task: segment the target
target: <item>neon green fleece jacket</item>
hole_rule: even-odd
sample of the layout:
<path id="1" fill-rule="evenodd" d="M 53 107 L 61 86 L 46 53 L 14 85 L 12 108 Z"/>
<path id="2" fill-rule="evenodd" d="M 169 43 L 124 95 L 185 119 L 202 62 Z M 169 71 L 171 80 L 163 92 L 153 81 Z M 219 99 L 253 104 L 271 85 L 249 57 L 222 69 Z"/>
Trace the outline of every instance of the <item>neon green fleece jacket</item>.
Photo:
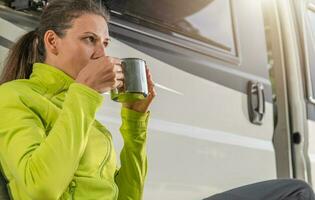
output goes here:
<path id="1" fill-rule="evenodd" d="M 121 166 L 119 170 L 116 166 L 116 157 L 110 132 L 100 123 L 95 119 L 95 115 L 103 102 L 103 96 L 96 91 L 82 84 L 77 83 L 69 76 L 57 68 L 41 63 L 35 63 L 30 79 L 21 79 L 8 82 L 0 86 L 0 158 L 2 171 L 7 179 L 9 191 L 12 199 L 17 200 L 67 200 L 71 199 L 78 200 L 139 200 L 142 196 L 145 178 L 147 171 L 146 142 L 146 135 L 149 113 L 139 113 L 122 107 L 121 113 L 122 123 L 120 131 L 124 140 L 124 146 L 120 154 Z"/>

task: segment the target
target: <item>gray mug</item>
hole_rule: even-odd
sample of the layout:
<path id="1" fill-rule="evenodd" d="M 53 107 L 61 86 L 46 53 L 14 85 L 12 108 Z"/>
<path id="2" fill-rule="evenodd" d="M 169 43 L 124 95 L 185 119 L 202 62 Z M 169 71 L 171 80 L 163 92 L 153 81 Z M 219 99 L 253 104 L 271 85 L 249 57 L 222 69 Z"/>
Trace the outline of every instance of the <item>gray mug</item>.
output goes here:
<path id="1" fill-rule="evenodd" d="M 122 61 L 122 67 L 124 75 L 124 85 L 122 88 L 118 88 L 111 90 L 111 99 L 118 102 L 133 102 L 145 99 L 148 95 L 148 89 L 146 71 L 146 65 L 145 61 L 139 58 L 123 58 Z"/>

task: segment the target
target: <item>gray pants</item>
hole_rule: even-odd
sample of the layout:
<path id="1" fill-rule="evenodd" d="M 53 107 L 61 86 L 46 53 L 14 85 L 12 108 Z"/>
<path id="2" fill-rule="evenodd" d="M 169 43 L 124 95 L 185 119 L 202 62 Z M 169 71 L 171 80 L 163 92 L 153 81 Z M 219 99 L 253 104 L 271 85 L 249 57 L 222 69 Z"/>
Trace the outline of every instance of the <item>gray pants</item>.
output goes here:
<path id="1" fill-rule="evenodd" d="M 314 193 L 312 189 L 308 184 L 303 181 L 295 179 L 279 179 L 275 180 L 271 180 L 252 184 L 233 189 L 225 192 L 214 195 L 203 200 L 315 200 Z"/>

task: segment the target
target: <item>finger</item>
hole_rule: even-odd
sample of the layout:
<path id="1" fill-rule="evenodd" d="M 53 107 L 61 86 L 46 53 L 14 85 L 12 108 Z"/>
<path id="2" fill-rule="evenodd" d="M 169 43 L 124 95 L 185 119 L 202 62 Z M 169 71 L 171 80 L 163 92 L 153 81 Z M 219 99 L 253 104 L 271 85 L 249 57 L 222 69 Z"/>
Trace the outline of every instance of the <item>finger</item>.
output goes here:
<path id="1" fill-rule="evenodd" d="M 119 88 L 123 88 L 124 86 L 124 82 L 123 81 L 119 81 L 119 85 L 118 86 Z"/>
<path id="2" fill-rule="evenodd" d="M 151 94 L 150 92 L 146 100 L 146 104 L 149 105 L 150 105 L 154 98 L 155 98 L 156 94 L 155 92 L 151 92 Z"/>
<path id="3" fill-rule="evenodd" d="M 154 89 L 155 85 L 155 84 L 151 77 L 148 77 L 148 89 L 149 93 L 156 93 Z"/>
<path id="4" fill-rule="evenodd" d="M 150 96 L 155 96 L 156 95 L 155 84 L 152 82 L 151 82 L 148 87 L 148 91 Z"/>
<path id="5" fill-rule="evenodd" d="M 148 77 L 148 82 L 153 85 L 154 85 L 154 82 L 151 76 Z"/>
<path id="6" fill-rule="evenodd" d="M 151 76 L 149 76 L 148 79 L 148 84 L 149 88 L 153 88 L 155 85 L 155 84 Z"/>
<path id="7" fill-rule="evenodd" d="M 124 82 L 119 80 L 116 80 L 114 86 L 114 88 L 122 88 L 124 86 Z"/>
<path id="8" fill-rule="evenodd" d="M 152 87 L 151 89 L 150 87 L 149 94 L 154 96 L 155 94 L 156 96 L 156 91 L 154 87 Z"/>
<path id="9" fill-rule="evenodd" d="M 153 83 L 152 76 L 148 67 L 146 65 L 146 69 L 147 79 L 148 83 Z"/>
<path id="10" fill-rule="evenodd" d="M 123 81 L 124 79 L 124 74 L 122 72 L 118 72 L 117 74 L 116 72 L 116 80 L 118 80 Z"/>
<path id="11" fill-rule="evenodd" d="M 122 60 L 118 58 L 114 57 L 107 56 L 107 57 L 111 63 L 112 63 L 116 65 L 121 65 Z"/>
<path id="12" fill-rule="evenodd" d="M 149 67 L 146 65 L 146 75 L 149 76 L 151 75 Z"/>
<path id="13" fill-rule="evenodd" d="M 152 92 L 154 88 L 154 83 L 149 83 L 148 90 L 148 91 L 152 93 Z"/>
<path id="14" fill-rule="evenodd" d="M 149 68 L 146 64 L 147 83 L 148 81 L 148 98 L 147 103 L 150 104 L 153 99 L 156 95 L 157 94 L 155 88 L 154 89 L 155 85 L 155 84 L 152 78 L 152 76 Z"/>
<path id="15" fill-rule="evenodd" d="M 153 88 L 152 88 L 149 93 L 150 98 L 151 97 L 155 97 L 157 93 L 155 89 Z"/>
<path id="16" fill-rule="evenodd" d="M 123 70 L 121 66 L 122 65 L 116 64 L 114 66 L 114 71 L 117 72 L 123 72 Z"/>

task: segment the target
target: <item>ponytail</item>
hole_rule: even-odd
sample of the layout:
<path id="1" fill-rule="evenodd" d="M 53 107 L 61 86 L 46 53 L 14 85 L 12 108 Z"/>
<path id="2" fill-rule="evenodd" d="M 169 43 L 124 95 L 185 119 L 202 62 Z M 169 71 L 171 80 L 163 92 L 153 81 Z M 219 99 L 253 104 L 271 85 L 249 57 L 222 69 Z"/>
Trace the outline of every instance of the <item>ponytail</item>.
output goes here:
<path id="1" fill-rule="evenodd" d="M 36 30 L 33 30 L 22 36 L 15 44 L 10 50 L 8 56 L 5 61 L 3 71 L 0 77 L 0 85 L 6 82 L 17 79 L 28 79 L 32 71 L 32 64 L 38 60 L 38 35 Z"/>

